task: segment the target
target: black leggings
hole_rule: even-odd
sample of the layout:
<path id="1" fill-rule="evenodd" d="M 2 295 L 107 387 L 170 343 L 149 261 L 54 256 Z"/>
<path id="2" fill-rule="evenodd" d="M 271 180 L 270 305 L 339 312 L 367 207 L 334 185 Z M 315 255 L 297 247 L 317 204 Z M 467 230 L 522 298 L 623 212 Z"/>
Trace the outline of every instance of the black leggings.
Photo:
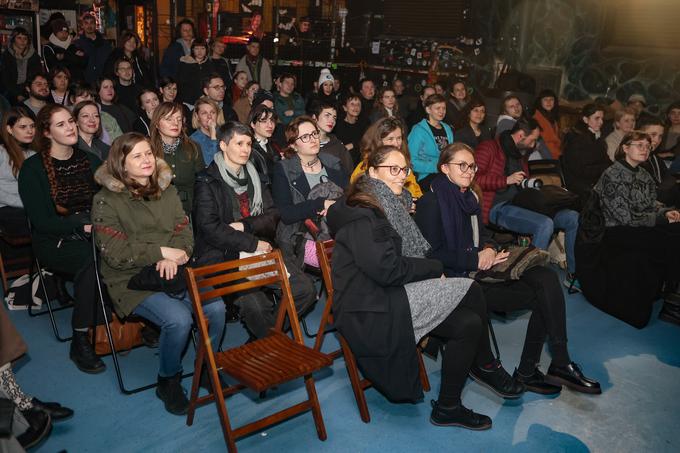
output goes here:
<path id="1" fill-rule="evenodd" d="M 567 344 L 565 302 L 561 285 L 557 274 L 549 268 L 541 266 L 526 270 L 520 280 L 502 284 L 482 284 L 483 289 L 488 309 L 492 311 L 499 311 L 510 312 L 522 309 L 531 309 L 532 313 L 527 328 L 524 346 L 519 367 L 520 374 L 528 375 L 533 373 L 535 366 L 539 362 L 543 346 L 547 336 L 552 357 L 552 362 L 558 366 L 567 365 L 570 361 Z"/>
<path id="2" fill-rule="evenodd" d="M 494 358 L 490 347 L 487 329 L 487 310 L 482 289 L 477 283 L 473 283 L 460 303 L 446 319 L 430 332 L 431 335 L 441 340 L 446 344 L 442 360 L 441 385 L 439 397 L 439 403 L 446 406 L 460 404 L 460 396 L 468 375 L 469 370 L 473 363 L 482 366 L 492 362 Z"/>

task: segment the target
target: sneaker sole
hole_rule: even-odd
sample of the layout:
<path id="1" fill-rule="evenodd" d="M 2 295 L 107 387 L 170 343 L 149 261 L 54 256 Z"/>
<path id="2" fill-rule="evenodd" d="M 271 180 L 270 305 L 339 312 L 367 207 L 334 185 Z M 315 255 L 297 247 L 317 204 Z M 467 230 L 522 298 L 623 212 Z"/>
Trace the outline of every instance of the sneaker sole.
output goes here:
<path id="1" fill-rule="evenodd" d="M 474 381 L 490 390 L 497 395 L 505 399 L 514 400 L 512 399 L 517 399 L 521 398 L 524 392 L 517 394 L 505 394 L 497 390 L 487 383 L 482 380 L 478 377 L 474 375 L 474 373 L 470 371 L 468 376 Z"/>
<path id="2" fill-rule="evenodd" d="M 550 375 L 546 375 L 544 381 L 552 385 L 561 385 L 570 389 L 576 391 L 580 393 L 593 394 L 602 394 L 601 388 L 593 388 L 580 386 L 573 383 L 563 378 L 555 376 Z"/>
<path id="3" fill-rule="evenodd" d="M 486 424 L 488 425 L 474 426 L 467 425 L 460 423 L 453 422 L 447 423 L 439 423 L 432 419 L 432 416 L 430 419 L 431 424 L 442 427 L 459 427 L 471 430 L 478 431 L 488 430 L 492 427 L 492 423 Z"/>

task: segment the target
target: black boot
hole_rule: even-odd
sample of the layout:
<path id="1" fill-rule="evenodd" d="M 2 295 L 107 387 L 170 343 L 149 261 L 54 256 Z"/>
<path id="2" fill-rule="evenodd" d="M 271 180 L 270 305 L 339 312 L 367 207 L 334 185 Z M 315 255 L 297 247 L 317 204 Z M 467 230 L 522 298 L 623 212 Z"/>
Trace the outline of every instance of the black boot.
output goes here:
<path id="1" fill-rule="evenodd" d="M 545 381 L 554 385 L 563 385 L 577 392 L 592 394 L 602 394 L 600 383 L 585 376 L 579 367 L 576 363 L 572 362 L 565 366 L 558 367 L 551 364 L 545 377 Z"/>
<path id="2" fill-rule="evenodd" d="M 206 390 L 211 393 L 213 393 L 212 389 L 212 385 L 210 379 L 207 369 L 207 367 L 204 367 L 201 373 L 200 379 L 199 383 L 200 387 Z M 219 385 L 224 389 L 228 385 L 224 381 L 222 375 L 218 370 Z"/>
<path id="3" fill-rule="evenodd" d="M 72 297 L 69 293 L 66 288 L 66 281 L 62 278 L 55 275 L 54 278 L 54 282 L 58 301 L 61 306 L 72 304 L 74 301 Z"/>
<path id="4" fill-rule="evenodd" d="M 102 373 L 106 367 L 102 360 L 97 356 L 93 348 L 89 337 L 88 332 L 74 331 L 70 349 L 70 357 L 81 371 L 92 374 Z"/>
<path id="5" fill-rule="evenodd" d="M 536 367 L 533 373 L 527 376 L 522 375 L 516 368 L 513 374 L 513 379 L 523 384 L 527 390 L 535 393 L 547 395 L 552 395 L 560 393 L 562 389 L 561 385 L 553 385 L 545 382 L 545 375 Z"/>
<path id="6" fill-rule="evenodd" d="M 53 422 L 54 421 L 58 421 L 70 418 L 74 414 L 73 410 L 58 403 L 54 402 L 44 402 L 34 397 L 32 400 L 33 407 L 41 410 L 49 414 Z"/>
<path id="7" fill-rule="evenodd" d="M 456 426 L 474 430 L 485 430 L 491 428 L 492 422 L 488 416 L 476 413 L 460 404 L 454 406 L 448 407 L 440 405 L 437 401 L 432 400 L 431 403 L 433 408 L 430 419 L 431 423 L 437 426 Z"/>
<path id="8" fill-rule="evenodd" d="M 38 409 L 34 408 L 21 411 L 21 413 L 29 425 L 28 429 L 16 438 L 24 449 L 30 448 L 41 442 L 44 438 L 48 436 L 51 430 L 52 426 L 51 420 L 49 414 Z"/>
<path id="9" fill-rule="evenodd" d="M 680 325 L 680 304 L 674 301 L 667 299 L 664 302 L 662 309 L 659 314 L 659 319 L 668 322 Z"/>
<path id="10" fill-rule="evenodd" d="M 169 377 L 164 377 L 158 376 L 158 385 L 156 389 L 156 396 L 163 401 L 166 411 L 175 415 L 184 415 L 187 413 L 189 402 L 181 385 L 181 372 L 173 376 Z"/>
<path id="11" fill-rule="evenodd" d="M 474 364 L 470 369 L 469 374 L 472 379 L 485 386 L 504 399 L 518 399 L 526 390 L 523 384 L 513 379 L 502 366 L 500 360 L 496 360 L 487 367 L 481 367 Z"/>

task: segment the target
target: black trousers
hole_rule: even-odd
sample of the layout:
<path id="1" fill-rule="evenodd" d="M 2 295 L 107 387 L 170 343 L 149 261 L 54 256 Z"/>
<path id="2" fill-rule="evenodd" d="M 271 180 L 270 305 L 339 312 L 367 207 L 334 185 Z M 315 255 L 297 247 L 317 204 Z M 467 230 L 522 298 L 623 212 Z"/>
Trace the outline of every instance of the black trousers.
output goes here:
<path id="1" fill-rule="evenodd" d="M 448 406 L 460 403 L 460 396 L 473 362 L 481 367 L 494 360 L 490 346 L 487 328 L 487 310 L 482 289 L 477 283 L 473 283 L 465 296 L 454 310 L 444 321 L 431 331 L 430 335 L 444 342 L 445 346 L 442 359 L 441 384 L 439 396 L 439 403 Z"/>
<path id="2" fill-rule="evenodd" d="M 567 365 L 570 361 L 567 346 L 565 302 L 561 285 L 557 274 L 552 270 L 546 267 L 541 266 L 528 269 L 518 281 L 495 284 L 481 284 L 488 309 L 492 311 L 512 312 L 521 309 L 531 309 L 532 313 L 528 325 L 519 370 L 524 375 L 532 373 L 539 360 L 547 336 L 554 363 L 559 366 Z"/>

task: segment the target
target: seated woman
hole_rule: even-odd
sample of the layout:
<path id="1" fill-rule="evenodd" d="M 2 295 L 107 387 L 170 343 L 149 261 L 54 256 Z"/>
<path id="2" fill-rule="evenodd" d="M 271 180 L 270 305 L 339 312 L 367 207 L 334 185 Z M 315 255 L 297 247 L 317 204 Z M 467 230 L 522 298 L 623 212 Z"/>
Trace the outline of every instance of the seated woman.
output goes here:
<path id="1" fill-rule="evenodd" d="M 440 95 L 434 94 L 425 99 L 423 103 L 427 117 L 414 125 L 408 137 L 408 145 L 417 179 L 420 181 L 429 176 L 437 173 L 436 165 L 440 151 L 447 145 L 454 142 L 454 135 L 450 126 L 443 121 L 446 114 L 446 99 Z M 425 183 L 427 187 L 427 182 L 432 178 L 428 178 Z"/>
<path id="2" fill-rule="evenodd" d="M 661 287 L 665 286 L 664 305 L 659 319 L 680 324 L 680 306 L 673 294 L 677 288 L 680 272 L 680 216 L 678 210 L 658 207 L 655 180 L 641 165 L 649 158 L 651 140 L 648 135 L 635 130 L 624 137 L 615 156 L 616 160 L 602 175 L 594 188 L 595 198 L 591 199 L 584 209 L 581 219 L 581 229 L 576 251 L 579 262 L 579 276 L 585 296 L 596 307 L 638 328 L 646 326 L 651 315 L 653 303 L 657 300 Z M 594 209 L 600 212 L 605 225 L 599 236 L 586 235 Z"/>
<path id="3" fill-rule="evenodd" d="M 307 199 L 310 193 L 318 184 L 331 182 L 341 190 L 347 186 L 347 177 L 342 170 L 339 159 L 331 155 L 320 153 L 319 131 L 313 118 L 306 116 L 296 117 L 287 127 L 285 134 L 288 145 L 285 158 L 275 163 L 272 178 L 272 193 L 275 204 L 282 217 L 277 229 L 277 242 L 286 260 L 289 272 L 293 268 L 301 270 L 304 262 L 305 242 L 301 237 L 306 230 L 303 223 L 307 219 L 314 219 L 325 216 L 328 208 L 336 201 L 323 196 L 313 199 Z"/>
<path id="4" fill-rule="evenodd" d="M 425 258 L 431 246 L 420 233 L 408 211 L 412 201 L 409 192 L 402 189 L 410 169 L 402 152 L 396 147 L 381 146 L 368 157 L 368 172 L 350 187 L 346 198 L 329 208 L 328 222 L 336 242 L 333 254 L 332 278 L 336 296 L 333 301 L 334 324 L 347 341 L 364 375 L 391 401 L 417 401 L 423 397 L 419 377 L 416 345 L 427 335 L 445 343 L 441 374 L 441 386 L 438 401 L 434 402 L 430 419 L 433 424 L 441 426 L 458 426 L 478 430 L 491 428 L 491 419 L 465 408 L 461 401 L 461 393 L 469 373 L 504 398 L 518 398 L 524 391 L 524 386 L 511 378 L 491 353 L 487 331 L 486 305 L 479 286 L 468 278 L 445 278 L 441 261 Z"/>
<path id="5" fill-rule="evenodd" d="M 129 108 L 117 102 L 115 87 L 113 79 L 104 77 L 97 80 L 96 89 L 98 100 L 102 111 L 107 113 L 115 119 L 118 126 L 123 133 L 130 132 L 133 130 L 133 126 L 136 116 Z M 111 134 L 113 140 L 117 138 Z"/>
<path id="6" fill-rule="evenodd" d="M 395 92 L 391 87 L 386 87 L 379 90 L 375 98 L 376 99 L 373 110 L 369 116 L 369 122 L 372 124 L 382 118 L 393 118 L 401 120 L 403 124 L 403 118 L 400 111 Z"/>
<path id="7" fill-rule="evenodd" d="M 215 72 L 214 65 L 212 59 L 208 57 L 208 47 L 205 40 L 199 38 L 192 41 L 190 55 L 181 56 L 179 63 L 177 75 L 177 79 L 179 90 L 179 97 L 182 102 L 193 106 L 197 99 L 202 96 L 202 80 L 208 75 Z"/>
<path id="8" fill-rule="evenodd" d="M 100 139 L 106 144 L 110 146 L 113 139 L 123 134 L 123 133 L 114 117 L 107 113 L 101 110 L 101 106 L 97 104 L 99 109 L 100 121 L 102 128 Z M 90 85 L 84 82 L 77 82 L 69 88 L 69 100 L 71 105 L 74 106 L 83 101 L 96 101 L 96 94 L 94 88 Z"/>
<path id="9" fill-rule="evenodd" d="M 198 174 L 196 182 L 193 217 L 196 228 L 196 240 L 195 261 L 197 265 L 213 264 L 228 260 L 238 259 L 241 252 L 271 252 L 279 216 L 278 210 L 274 206 L 270 191 L 261 181 L 256 167 L 250 160 L 252 136 L 248 127 L 236 122 L 229 122 L 220 130 L 219 145 L 220 149 L 207 169 Z M 260 338 L 266 336 L 275 323 L 276 314 L 273 299 L 260 292 L 237 298 L 234 304 L 240 307 L 239 315 L 253 337 Z M 315 289 L 310 279 L 301 272 L 289 268 L 293 299 L 299 313 L 306 313 L 316 300 Z"/>
<path id="10" fill-rule="evenodd" d="M 12 107 L 4 116 L 0 131 L 0 230 L 11 236 L 29 236 L 27 219 L 19 193 L 17 177 L 25 160 L 36 153 L 31 148 L 35 135 L 35 123 L 32 113 L 25 106 Z M 12 252 L 11 248 L 5 248 L 5 242 L 0 240 L 0 252 L 5 256 Z"/>
<path id="11" fill-rule="evenodd" d="M 249 81 L 246 85 L 239 99 L 234 99 L 233 108 L 237 115 L 239 122 L 246 124 L 247 122 L 248 116 L 252 108 L 252 105 L 255 93 L 257 93 L 260 88 L 259 82 L 254 81 Z"/>
<path id="12" fill-rule="evenodd" d="M 392 118 L 381 118 L 367 129 L 362 138 L 360 148 L 362 151 L 362 161 L 355 168 L 350 178 L 350 182 L 354 182 L 362 175 L 366 172 L 368 168 L 367 159 L 371 152 L 381 146 L 393 146 L 399 148 L 404 154 L 409 162 L 411 160 L 406 141 L 404 139 L 404 125 L 400 120 Z M 405 183 L 405 187 L 411 194 L 414 200 L 422 197 L 422 191 L 415 178 L 414 173 L 409 173 Z"/>
<path id="13" fill-rule="evenodd" d="M 110 146 L 103 142 L 100 138 L 102 131 L 99 106 L 94 101 L 82 101 L 75 105 L 73 109 L 73 115 L 76 120 L 78 128 L 78 140 L 77 147 L 84 151 L 92 153 L 97 156 L 100 160 L 106 160 Z"/>
<path id="14" fill-rule="evenodd" d="M 281 155 L 276 147 L 275 149 L 272 139 L 278 118 L 275 110 L 270 108 L 263 104 L 259 104 L 251 110 L 245 123 L 249 125 L 253 132 L 253 141 L 252 146 L 251 159 L 261 177 L 261 182 L 268 187 L 271 185 L 272 173 L 275 162 L 281 160 Z"/>
<path id="15" fill-rule="evenodd" d="M 183 126 L 184 122 L 182 104 L 168 102 L 164 102 L 155 110 L 151 123 L 151 142 L 156 158 L 165 160 L 172 170 L 172 178 L 186 214 L 190 214 L 193 206 L 193 195 L 195 175 L 205 168 L 205 163 L 198 145 L 187 137 Z"/>
<path id="16" fill-rule="evenodd" d="M 53 103 L 65 106 L 69 106 L 69 88 L 71 77 L 70 71 L 65 66 L 57 65 L 50 69 L 49 77 L 51 97 Z"/>
<path id="17" fill-rule="evenodd" d="M 88 335 L 88 329 L 95 320 L 94 302 L 97 293 L 91 246 L 88 239 L 92 227 L 90 217 L 93 196 L 97 189 L 93 176 L 96 169 L 101 163 L 97 156 L 77 149 L 78 131 L 75 120 L 68 108 L 55 104 L 49 104 L 40 110 L 36 121 L 37 125 L 36 138 L 37 153 L 24 161 L 18 178 L 19 192 L 27 215 L 32 225 L 32 242 L 35 255 L 46 269 L 74 277 L 74 305 L 71 322 L 73 330 L 70 352 L 70 357 L 82 372 L 97 373 L 104 371 L 105 365 L 95 353 Z"/>
<path id="18" fill-rule="evenodd" d="M 159 104 L 159 100 L 157 92 L 149 88 L 142 88 L 137 97 L 137 103 L 139 108 L 140 114 L 133 124 L 133 130 L 142 134 L 148 137 L 150 136 L 150 129 L 151 119 L 155 110 Z"/>
<path id="19" fill-rule="evenodd" d="M 489 127 L 485 125 L 486 113 L 486 108 L 484 102 L 478 99 L 471 99 L 465 106 L 459 116 L 463 119 L 462 123 L 453 125 L 456 132 L 456 142 L 461 142 L 469 146 L 474 149 L 483 141 L 493 139 L 493 135 Z"/>
<path id="20" fill-rule="evenodd" d="M 574 390 L 587 393 L 601 393 L 600 384 L 582 375 L 578 365 L 571 361 L 567 348 L 565 302 L 558 275 L 548 267 L 532 267 L 524 272 L 519 280 L 502 283 L 481 283 L 488 310 L 508 312 L 527 308 L 533 311 L 528 324 L 522 356 L 513 377 L 525 385 L 529 391 L 544 394 L 553 394 L 561 392 L 561 385 L 565 385 Z M 465 144 L 457 143 L 445 147 L 438 162 L 439 175 L 432 181 L 432 191 L 425 194 L 418 204 L 415 219 L 423 235 L 432 247 L 428 256 L 443 262 L 445 276 L 468 277 L 471 272 L 488 269 L 507 258 L 507 252 L 501 251 L 479 218 L 481 214 L 479 202 L 471 187 L 477 167 L 472 149 Z M 552 362 L 545 376 L 538 367 L 546 335 L 552 355 Z"/>
<path id="21" fill-rule="evenodd" d="M 217 129 L 225 123 L 223 111 L 215 102 L 206 96 L 204 96 L 195 101 L 192 117 L 192 126 L 196 131 L 189 137 L 200 147 L 203 157 L 205 163 L 210 164 L 217 151 L 218 142 L 217 137 Z"/>
<path id="22" fill-rule="evenodd" d="M 605 140 L 607 147 L 607 155 L 612 162 L 616 161 L 615 155 L 624 136 L 632 131 L 636 128 L 636 112 L 632 108 L 626 107 L 615 112 L 614 117 L 614 129 L 610 134 L 606 136 Z"/>
<path id="23" fill-rule="evenodd" d="M 170 102 L 174 102 L 177 100 L 178 88 L 176 80 L 168 76 L 159 78 L 159 92 L 160 96 L 159 101 L 161 103 Z M 191 126 L 191 120 L 192 114 L 190 109 L 185 104 L 181 104 L 184 118 L 184 126 L 188 135 L 194 132 Z"/>
<path id="24" fill-rule="evenodd" d="M 559 159 L 562 153 L 562 143 L 560 135 L 559 120 L 559 98 L 552 90 L 546 89 L 539 93 L 535 101 L 533 118 L 537 121 L 541 129 L 541 138 L 546 147 L 549 151 L 552 159 Z"/>
<path id="25" fill-rule="evenodd" d="M 603 107 L 593 104 L 588 104 L 581 110 L 581 121 L 565 135 L 563 142 L 562 166 L 566 188 L 579 195 L 581 204 L 585 203 L 589 196 L 590 191 L 598 180 L 604 171 L 611 163 L 607 155 L 607 146 L 604 138 L 601 133 L 603 123 L 604 111 Z"/>
<path id="26" fill-rule="evenodd" d="M 171 281 L 177 273 L 179 266 L 187 263 L 193 251 L 193 237 L 188 217 L 182 207 L 175 186 L 171 184 L 172 174 L 166 164 L 156 157 L 147 138 L 138 133 L 127 133 L 115 140 L 106 163 L 95 175 L 103 188 L 94 197 L 93 207 L 96 242 L 102 257 L 101 273 L 119 317 L 124 318 L 132 314 L 143 317 L 160 327 L 158 386 L 155 393 L 164 403 L 166 411 L 178 415 L 186 414 L 188 401 L 180 383 L 182 375 L 181 357 L 191 332 L 193 307 L 188 294 L 171 296 L 165 293 L 128 289 L 129 280 L 147 266 L 155 266 L 161 277 Z M 219 299 L 203 305 L 213 346 L 217 349 L 225 321 L 225 306 Z M 201 383 L 207 383 L 205 370 Z"/>

